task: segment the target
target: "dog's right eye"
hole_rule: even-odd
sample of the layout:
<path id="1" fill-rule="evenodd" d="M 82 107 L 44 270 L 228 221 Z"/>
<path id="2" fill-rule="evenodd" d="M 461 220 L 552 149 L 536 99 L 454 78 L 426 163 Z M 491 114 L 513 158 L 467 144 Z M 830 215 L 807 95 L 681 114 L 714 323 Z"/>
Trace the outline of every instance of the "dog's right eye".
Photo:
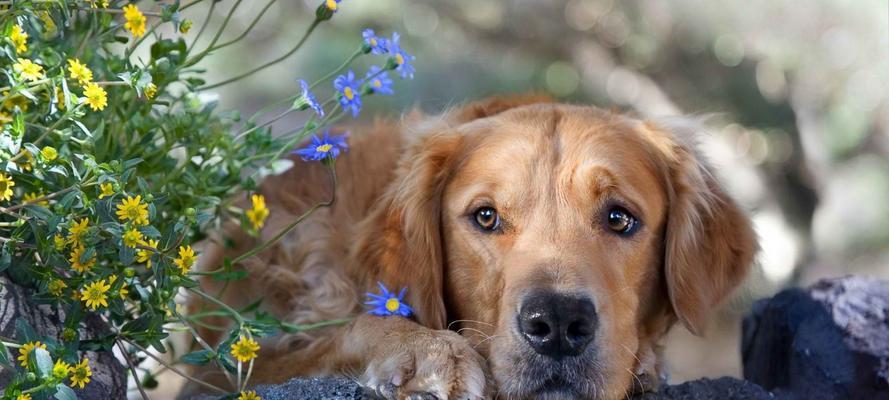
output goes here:
<path id="1" fill-rule="evenodd" d="M 474 212 L 474 223 L 481 229 L 487 231 L 494 231 L 498 229 L 500 225 L 500 219 L 496 209 L 489 207 L 482 207 Z"/>

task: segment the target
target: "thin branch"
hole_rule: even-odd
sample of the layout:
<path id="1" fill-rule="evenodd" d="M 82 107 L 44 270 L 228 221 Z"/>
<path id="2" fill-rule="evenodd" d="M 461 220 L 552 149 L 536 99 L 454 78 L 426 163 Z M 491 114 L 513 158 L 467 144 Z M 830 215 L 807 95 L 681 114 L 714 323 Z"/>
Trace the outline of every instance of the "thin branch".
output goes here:
<path id="1" fill-rule="evenodd" d="M 120 340 L 116 340 L 117 345 L 124 357 L 126 361 L 133 376 L 134 380 L 141 395 L 143 400 L 148 400 L 149 398 L 143 387 L 141 381 L 138 376 L 136 368 L 129 355 L 127 351 Z"/>

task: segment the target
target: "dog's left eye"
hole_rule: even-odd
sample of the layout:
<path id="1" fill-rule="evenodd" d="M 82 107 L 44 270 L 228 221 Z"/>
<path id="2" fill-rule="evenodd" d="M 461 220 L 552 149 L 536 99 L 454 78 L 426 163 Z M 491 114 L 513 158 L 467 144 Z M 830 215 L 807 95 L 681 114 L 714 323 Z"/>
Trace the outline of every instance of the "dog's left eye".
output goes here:
<path id="1" fill-rule="evenodd" d="M 620 235 L 629 235 L 635 232 L 639 224 L 638 220 L 628 211 L 621 207 L 613 207 L 608 212 L 606 221 L 609 229 Z"/>
<path id="2" fill-rule="evenodd" d="M 474 216 L 473 218 L 476 225 L 480 228 L 486 231 L 494 231 L 498 229 L 500 225 L 500 219 L 496 209 L 489 207 L 481 207 L 474 212 Z"/>

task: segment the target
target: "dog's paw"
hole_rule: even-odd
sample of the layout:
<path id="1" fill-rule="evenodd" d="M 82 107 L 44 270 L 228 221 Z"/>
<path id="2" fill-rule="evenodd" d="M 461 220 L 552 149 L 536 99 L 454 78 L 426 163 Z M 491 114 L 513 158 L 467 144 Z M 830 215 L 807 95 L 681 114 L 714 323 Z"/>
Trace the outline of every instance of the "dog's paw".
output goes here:
<path id="1" fill-rule="evenodd" d="M 366 369 L 360 378 L 361 384 L 369 391 L 378 397 L 389 400 L 408 399 L 412 400 L 481 399 L 489 397 L 488 392 L 490 388 L 487 377 L 484 360 L 469 344 L 465 339 L 455 332 L 440 330 L 430 330 L 426 328 L 388 336 L 390 343 L 382 343 L 372 350 L 372 354 Z"/>

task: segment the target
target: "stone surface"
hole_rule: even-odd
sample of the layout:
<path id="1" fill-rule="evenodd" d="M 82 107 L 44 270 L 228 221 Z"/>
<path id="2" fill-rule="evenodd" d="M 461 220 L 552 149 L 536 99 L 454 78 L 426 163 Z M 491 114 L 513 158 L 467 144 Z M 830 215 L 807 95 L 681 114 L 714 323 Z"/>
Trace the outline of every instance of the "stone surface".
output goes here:
<path id="1" fill-rule="evenodd" d="M 61 343 L 60 339 L 64 314 L 59 308 L 44 304 L 35 304 L 29 300 L 34 291 L 12 283 L 5 275 L 0 274 L 0 336 L 10 338 L 15 337 L 15 327 L 17 319 L 24 319 L 41 335 L 55 338 Z M 113 355 L 107 352 L 86 352 L 92 372 L 91 382 L 82 389 L 74 389 L 80 400 L 101 399 L 126 399 L 126 388 L 127 376 L 124 368 Z M 81 328 L 80 336 L 85 339 L 95 337 L 107 332 L 105 325 L 97 318 L 87 318 L 85 322 L 86 328 Z M 11 379 L 10 371 L 0 369 L 0 388 L 4 388 Z M 10 354 L 14 359 L 18 354 Z"/>
<path id="2" fill-rule="evenodd" d="M 751 315 L 745 318 L 743 326 L 742 353 L 745 378 L 769 390 L 790 394 L 799 399 L 866 399 L 889 398 L 889 282 L 859 277 L 848 277 L 822 281 L 807 289 L 788 289 L 769 299 L 761 300 L 754 305 Z"/>
<path id="3" fill-rule="evenodd" d="M 640 400 L 710 400 L 714 399 L 729 400 L 757 400 L 776 399 L 777 397 L 755 384 L 751 382 L 729 377 L 724 377 L 716 379 L 701 379 L 661 388 L 657 393 L 647 393 L 633 398 Z"/>

